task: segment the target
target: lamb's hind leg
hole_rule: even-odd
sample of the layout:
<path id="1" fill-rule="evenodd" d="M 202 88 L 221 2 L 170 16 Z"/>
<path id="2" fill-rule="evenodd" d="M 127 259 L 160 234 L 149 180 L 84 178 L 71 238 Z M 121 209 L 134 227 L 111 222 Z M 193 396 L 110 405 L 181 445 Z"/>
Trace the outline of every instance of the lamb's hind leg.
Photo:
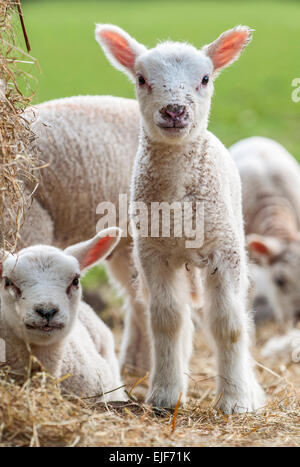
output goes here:
<path id="1" fill-rule="evenodd" d="M 132 257 L 132 247 L 126 239 L 122 239 L 121 245 L 115 250 L 111 258 L 107 262 L 108 270 L 112 276 L 124 289 L 127 296 L 125 320 L 125 325 L 119 359 L 121 368 L 125 367 L 142 373 L 150 369 L 150 343 L 148 317 L 146 308 L 137 297 L 137 291 L 135 285 L 135 277 L 137 273 L 133 264 Z"/>
<path id="2" fill-rule="evenodd" d="M 252 411 L 262 406 L 264 402 L 263 392 L 256 380 L 249 348 L 249 319 L 246 309 L 246 300 L 248 280 L 243 256 L 238 254 L 236 249 L 215 255 L 213 267 L 208 274 L 208 289 L 210 297 L 210 303 L 208 319 L 216 350 L 218 379 L 217 396 L 217 405 L 223 412 L 228 413 Z"/>
<path id="3" fill-rule="evenodd" d="M 187 391 L 189 363 L 192 349 L 192 337 L 193 327 L 186 293 L 188 289 L 184 283 L 185 277 L 182 269 L 171 267 L 165 258 L 154 257 L 151 253 L 145 257 L 145 249 L 141 248 L 141 252 L 143 256 L 139 256 L 149 295 L 149 304 L 152 335 L 153 367 L 151 371 L 151 379 L 147 402 L 156 407 L 175 407 L 181 393 L 183 402 Z"/>

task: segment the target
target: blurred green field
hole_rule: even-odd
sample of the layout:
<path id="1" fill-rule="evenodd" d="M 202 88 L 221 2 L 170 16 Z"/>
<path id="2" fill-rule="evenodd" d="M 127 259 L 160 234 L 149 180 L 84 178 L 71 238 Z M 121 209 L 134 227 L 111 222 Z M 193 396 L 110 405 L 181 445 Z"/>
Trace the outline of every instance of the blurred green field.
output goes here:
<path id="1" fill-rule="evenodd" d="M 300 160 L 300 103 L 294 103 L 291 98 L 293 78 L 300 77 L 300 3 L 295 1 L 157 1 L 127 0 L 119 1 L 25 0 L 23 6 L 32 48 L 32 53 L 39 61 L 42 73 L 39 77 L 37 96 L 39 102 L 60 97 L 81 94 L 109 94 L 130 97 L 134 97 L 133 87 L 126 77 L 111 67 L 94 39 L 94 23 L 107 22 L 118 24 L 148 46 L 152 46 L 160 39 L 188 40 L 198 47 L 213 40 L 224 30 L 238 24 L 247 24 L 256 30 L 253 41 L 238 62 L 224 72 L 217 80 L 211 116 L 210 128 L 227 146 L 241 138 L 257 134 L 271 137 L 281 142 Z"/>

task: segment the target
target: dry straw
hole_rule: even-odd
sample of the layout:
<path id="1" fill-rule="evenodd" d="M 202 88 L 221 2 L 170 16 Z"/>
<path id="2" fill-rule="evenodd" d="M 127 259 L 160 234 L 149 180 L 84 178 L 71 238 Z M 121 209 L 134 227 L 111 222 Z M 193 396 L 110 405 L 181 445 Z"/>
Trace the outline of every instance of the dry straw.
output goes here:
<path id="1" fill-rule="evenodd" d="M 37 165 L 36 157 L 31 152 L 32 133 L 26 121 L 23 117 L 24 110 L 30 103 L 32 96 L 28 96 L 28 84 L 32 78 L 26 67 L 36 65 L 36 61 L 19 47 L 17 39 L 19 31 L 23 28 L 23 34 L 26 30 L 21 13 L 21 6 L 19 1 L 0 0 L 0 248 L 13 252 L 17 246 L 19 231 L 23 223 L 26 210 L 30 203 L 30 196 L 24 194 L 24 181 L 30 181 L 32 186 L 36 186 L 36 180 L 33 174 L 33 170 Z M 26 33 L 25 39 L 28 49 L 29 45 Z M 22 23 L 19 22 L 19 17 L 22 18 Z"/>
<path id="2" fill-rule="evenodd" d="M 32 365 L 34 374 L 22 384 L 15 382 L 16 377 L 9 375 L 5 369 L 0 367 L 0 446 L 171 446 L 300 446 L 300 407 L 299 394 L 300 368 L 298 364 L 293 364 L 289 361 L 264 361 L 271 369 L 258 367 L 259 378 L 268 396 L 266 405 L 255 413 L 226 416 L 214 409 L 215 385 L 215 370 L 212 365 L 212 355 L 205 342 L 202 333 L 198 333 L 195 340 L 196 348 L 192 363 L 192 370 L 188 404 L 184 407 L 178 407 L 174 413 L 164 410 L 153 410 L 142 402 L 146 387 L 146 379 L 128 375 L 123 375 L 132 399 L 127 403 L 100 404 L 78 398 L 61 396 L 56 380 Z M 272 329 L 267 327 L 264 340 L 272 335 Z M 120 336 L 120 329 L 115 334 L 118 342 Z M 254 354 L 259 358 L 258 347 Z"/>

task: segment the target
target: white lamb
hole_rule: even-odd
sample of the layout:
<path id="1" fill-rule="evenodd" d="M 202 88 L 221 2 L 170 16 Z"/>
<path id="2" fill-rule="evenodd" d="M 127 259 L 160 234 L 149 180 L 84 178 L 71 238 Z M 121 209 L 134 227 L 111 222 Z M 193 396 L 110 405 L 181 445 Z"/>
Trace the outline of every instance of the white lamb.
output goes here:
<path id="1" fill-rule="evenodd" d="M 250 256 L 254 258 L 261 266 L 254 266 L 257 297 L 266 296 L 277 318 L 284 326 L 289 326 L 300 317 L 300 290 L 299 286 L 300 266 L 300 166 L 291 154 L 278 143 L 270 139 L 261 137 L 252 137 L 238 142 L 231 147 L 230 151 L 237 165 L 241 177 L 242 187 L 243 210 L 245 221 L 245 229 Z M 260 274 L 256 273 L 260 267 Z M 264 292 L 261 288 L 264 283 Z"/>
<path id="2" fill-rule="evenodd" d="M 214 42 L 200 50 L 184 43 L 163 42 L 149 51 L 117 26 L 109 25 L 97 25 L 96 37 L 112 64 L 127 74 L 136 84 L 136 91 L 142 117 L 142 126 L 132 185 L 132 202 L 143 202 L 148 209 L 153 202 L 181 203 L 188 202 L 195 208 L 198 202 L 204 210 L 204 230 L 196 224 L 198 234 L 203 234 L 203 242 L 199 248 L 186 248 L 187 236 L 177 237 L 172 233 L 171 238 L 160 236 L 155 237 L 136 235 L 135 248 L 139 270 L 150 298 L 150 315 L 153 343 L 153 364 L 150 389 L 147 400 L 155 406 L 174 407 L 182 394 L 183 401 L 186 394 L 189 363 L 192 347 L 193 334 L 188 295 L 184 272 L 185 268 L 206 268 L 206 282 L 208 318 L 216 349 L 218 372 L 217 406 L 226 413 L 251 411 L 261 406 L 264 400 L 263 393 L 254 375 L 252 360 L 249 350 L 248 321 L 246 302 L 248 287 L 247 264 L 245 251 L 239 175 L 229 153 L 218 139 L 207 130 L 208 118 L 213 88 L 213 80 L 220 70 L 237 59 L 245 45 L 249 42 L 251 34 L 247 27 L 240 26 L 224 33 Z M 194 211 L 192 218 L 195 226 L 197 219 Z"/>
<path id="3" fill-rule="evenodd" d="M 63 390 L 81 397 L 98 396 L 112 390 L 100 399 L 104 400 L 125 400 L 124 389 L 117 389 L 122 385 L 119 372 L 119 368 L 115 353 L 112 333 L 87 304 L 81 302 L 80 272 L 87 269 L 109 254 L 119 241 L 120 229 L 112 228 L 103 231 L 90 240 L 73 245 L 63 251 L 55 247 L 43 245 L 32 246 L 22 250 L 16 255 L 8 254 L 0 265 L 1 286 L 0 291 L 1 304 L 0 317 L 0 337 L 5 341 L 6 362 L 16 374 L 24 374 L 29 363 L 30 354 L 36 357 L 49 373 L 58 379 L 69 375 L 61 384 Z"/>

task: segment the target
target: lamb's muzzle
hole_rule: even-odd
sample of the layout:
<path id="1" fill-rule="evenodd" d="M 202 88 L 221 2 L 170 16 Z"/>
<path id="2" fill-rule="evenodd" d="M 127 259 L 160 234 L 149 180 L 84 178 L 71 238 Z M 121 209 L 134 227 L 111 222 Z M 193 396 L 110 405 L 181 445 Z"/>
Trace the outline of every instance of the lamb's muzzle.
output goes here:
<path id="1" fill-rule="evenodd" d="M 186 106 L 182 105 L 174 105 L 170 104 L 160 109 L 160 113 L 163 119 L 162 121 L 158 123 L 159 127 L 170 131 L 187 127 L 188 123 L 188 115 L 187 111 Z"/>

